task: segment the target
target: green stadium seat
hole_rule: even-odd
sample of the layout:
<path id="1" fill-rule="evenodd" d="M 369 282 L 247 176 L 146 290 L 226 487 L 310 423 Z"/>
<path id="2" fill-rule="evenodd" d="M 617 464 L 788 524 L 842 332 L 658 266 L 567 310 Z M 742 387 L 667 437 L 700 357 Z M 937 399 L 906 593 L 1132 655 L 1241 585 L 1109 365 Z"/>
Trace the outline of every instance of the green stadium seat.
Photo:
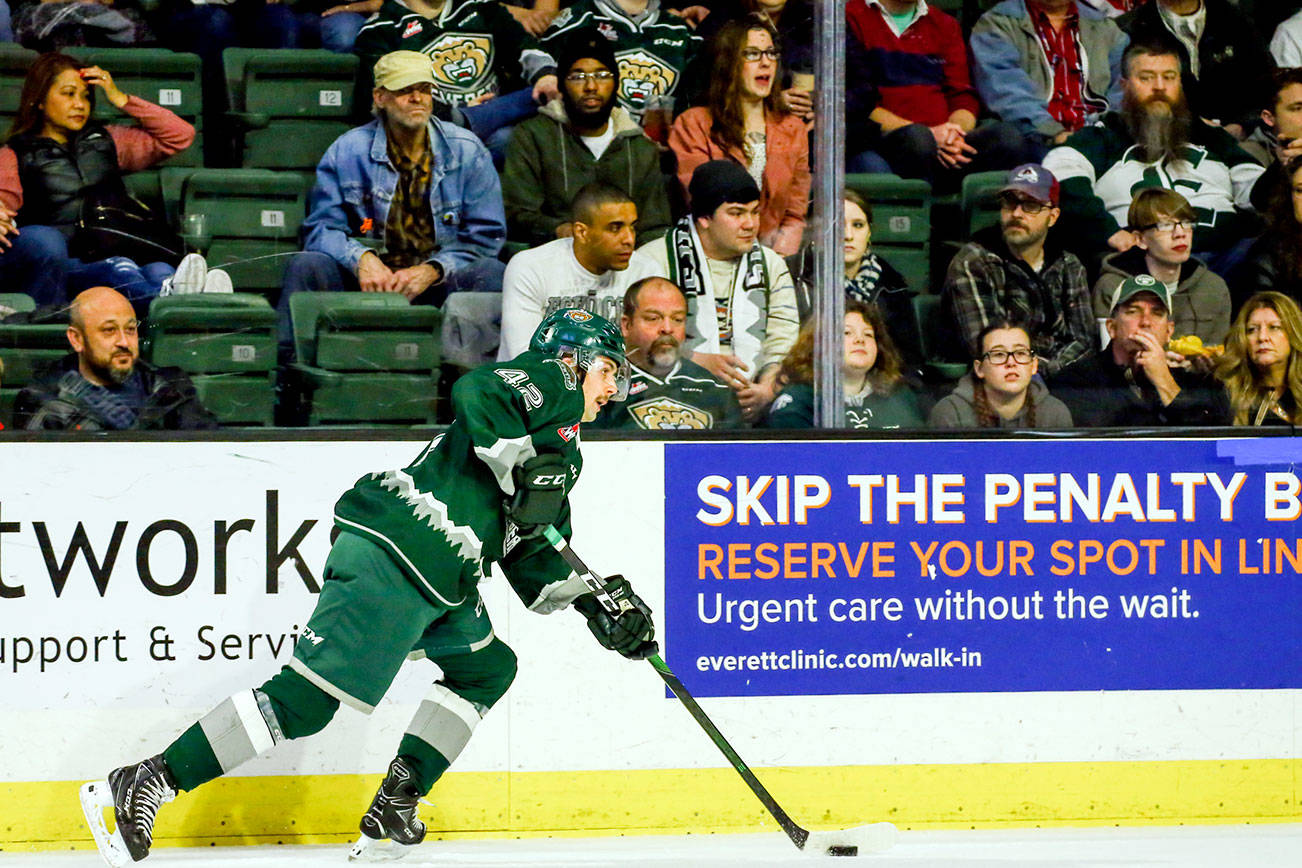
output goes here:
<path id="1" fill-rule="evenodd" d="M 7 134 L 11 123 L 19 108 L 21 93 L 30 64 L 39 56 L 37 52 L 27 49 L 15 43 L 0 43 L 0 135 Z"/>
<path id="2" fill-rule="evenodd" d="M 922 180 L 901 178 L 891 174 L 848 174 L 845 179 L 845 188 L 855 190 L 871 204 L 873 211 L 871 248 L 900 271 L 914 291 L 922 294 L 931 293 L 930 243 L 932 195 L 930 185 Z"/>
<path id="3" fill-rule="evenodd" d="M 328 146 L 350 128 L 358 58 L 351 54 L 338 54 L 323 50 L 229 48 L 222 53 L 232 119 L 242 134 L 243 166 L 248 167 L 307 170 L 314 169 Z"/>
<path id="4" fill-rule="evenodd" d="M 182 176 L 164 173 L 165 197 L 179 184 L 180 220 L 190 213 L 205 213 L 212 241 L 206 255 L 209 266 L 227 270 L 237 290 L 258 292 L 266 295 L 278 293 L 284 268 L 290 255 L 300 251 L 299 230 L 306 214 L 306 194 L 300 174 L 259 169 L 199 169 Z"/>
<path id="5" fill-rule="evenodd" d="M 189 374 L 205 407 L 224 425 L 273 425 L 274 417 L 277 356 L 276 313 L 262 296 L 237 293 L 227 294 L 168 296 L 153 300 L 145 326 L 145 352 L 155 365 L 179 367 Z"/>
<path id="6" fill-rule="evenodd" d="M 33 381 L 36 372 L 48 362 L 62 358 L 71 351 L 66 335 L 66 325 L 56 324 L 49 325 L 21 323 L 6 324 L 5 320 L 0 320 L 0 360 L 3 364 L 3 374 L 0 378 L 0 424 L 7 428 L 11 425 L 13 403 L 19 391 Z M 21 293 L 0 293 L 0 306 L 19 311 L 29 311 L 35 309 L 35 302 L 31 297 Z"/>
<path id="7" fill-rule="evenodd" d="M 915 295 L 912 300 L 918 324 L 925 363 L 934 374 L 945 380 L 957 380 L 969 370 L 971 364 L 958 360 L 962 353 L 952 339 L 953 329 L 945 323 L 941 297 L 937 295 Z"/>
<path id="8" fill-rule="evenodd" d="M 203 166 L 203 134 L 201 64 L 198 55 L 157 48 L 109 48 L 71 47 L 67 52 L 90 65 L 98 65 L 108 70 L 123 91 L 168 109 L 195 126 L 196 134 L 194 143 L 184 151 L 172 156 L 160 166 Z M 97 94 L 95 117 L 105 123 L 134 124 L 134 120 Z"/>
<path id="9" fill-rule="evenodd" d="M 428 306 L 411 306 L 404 297 L 393 294 L 304 292 L 295 294 L 290 301 L 297 360 L 292 369 L 305 401 L 307 424 L 429 424 L 435 421 L 441 352 L 440 339 L 442 311 Z"/>
<path id="10" fill-rule="evenodd" d="M 996 195 L 997 191 L 1004 186 L 1008 173 L 1004 171 L 992 171 L 968 175 L 963 180 L 960 194 L 963 217 L 964 239 L 970 239 L 974 233 L 990 226 L 999 224 L 1000 207 Z"/>

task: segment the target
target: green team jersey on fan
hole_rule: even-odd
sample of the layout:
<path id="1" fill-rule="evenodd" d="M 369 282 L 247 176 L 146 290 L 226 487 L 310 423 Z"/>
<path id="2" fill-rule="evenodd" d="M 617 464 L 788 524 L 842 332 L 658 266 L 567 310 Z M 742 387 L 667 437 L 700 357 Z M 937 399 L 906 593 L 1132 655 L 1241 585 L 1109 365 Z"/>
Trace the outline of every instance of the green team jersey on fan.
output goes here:
<path id="1" fill-rule="evenodd" d="M 706 369 L 687 359 L 678 361 L 668 374 L 659 377 L 632 365 L 628 396 L 624 402 L 608 402 L 591 426 L 606 429 L 692 430 L 741 428 L 743 424 L 741 408 L 733 390 L 717 379 Z"/>
<path id="2" fill-rule="evenodd" d="M 425 596 L 440 607 L 453 608 L 476 598 L 475 585 L 486 573 L 490 562 L 499 561 L 509 581 L 528 608 L 545 613 L 564 606 L 587 589 L 542 536 L 520 540 L 505 513 L 505 502 L 515 492 L 512 469 L 538 454 L 560 453 L 570 468 L 564 490 L 568 496 L 581 470 L 579 430 L 585 401 L 574 371 L 561 360 L 532 350 L 508 362 L 482 366 L 459 378 L 451 393 L 456 417 L 446 432 L 432 440 L 408 468 L 366 475 L 337 501 L 334 519 L 337 528 L 364 536 L 384 549 Z M 555 525 L 564 537 L 570 536 L 568 502 Z M 460 569 L 452 576 L 448 563 Z"/>
<path id="3" fill-rule="evenodd" d="M 543 47 L 555 54 L 557 46 L 575 32 L 593 28 L 613 43 L 614 53 L 619 66 L 618 102 L 641 125 L 647 98 L 654 94 L 680 96 L 674 112 L 679 113 L 687 107 L 681 98 L 688 88 L 682 84 L 687 71 L 701 49 L 703 41 L 680 17 L 660 13 L 660 0 L 649 0 L 646 10 L 638 16 L 631 16 L 620 8 L 614 0 L 579 0 L 560 13 L 543 37 Z"/>
<path id="4" fill-rule="evenodd" d="M 392 0 L 385 0 L 378 14 L 361 28 L 353 50 L 361 57 L 361 68 L 369 71 L 381 56 L 396 50 L 412 50 L 431 56 L 440 102 L 462 107 L 484 94 L 502 94 L 533 83 L 541 76 L 555 73 L 555 61 L 502 5 L 494 0 L 447 0 L 437 18 L 427 18 Z"/>

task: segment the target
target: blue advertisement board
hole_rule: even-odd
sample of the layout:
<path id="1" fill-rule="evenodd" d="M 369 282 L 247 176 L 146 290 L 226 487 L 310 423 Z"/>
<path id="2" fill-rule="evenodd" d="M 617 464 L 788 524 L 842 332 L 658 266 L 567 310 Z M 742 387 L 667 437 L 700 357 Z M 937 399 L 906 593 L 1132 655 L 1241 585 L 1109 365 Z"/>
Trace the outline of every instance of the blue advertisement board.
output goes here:
<path id="1" fill-rule="evenodd" d="M 665 447 L 666 660 L 699 696 L 755 696 L 882 693 L 1270 688 L 1302 688 L 1302 484 L 1296 474 L 1302 443 L 1275 438 L 1226 440 L 847 442 L 670 444 Z"/>

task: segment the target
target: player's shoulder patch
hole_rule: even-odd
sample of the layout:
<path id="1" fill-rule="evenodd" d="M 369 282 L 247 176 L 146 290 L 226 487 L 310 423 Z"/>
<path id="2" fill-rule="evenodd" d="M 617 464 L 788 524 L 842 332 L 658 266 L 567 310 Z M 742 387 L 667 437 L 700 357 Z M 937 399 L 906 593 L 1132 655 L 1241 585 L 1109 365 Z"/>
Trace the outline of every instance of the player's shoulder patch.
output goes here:
<path id="1" fill-rule="evenodd" d="M 561 438 L 567 442 L 573 442 L 578 435 L 580 430 L 580 423 L 576 422 L 568 426 L 563 426 L 557 429 L 557 433 Z"/>
<path id="2" fill-rule="evenodd" d="M 560 369 L 566 388 L 571 391 L 577 390 L 578 386 L 577 377 L 573 369 L 567 364 L 559 359 L 550 358 L 545 360 L 545 364 L 551 364 L 555 365 Z"/>
<path id="3" fill-rule="evenodd" d="M 791 404 L 794 400 L 791 394 L 784 392 L 775 398 L 770 407 L 770 413 L 779 410 Z"/>

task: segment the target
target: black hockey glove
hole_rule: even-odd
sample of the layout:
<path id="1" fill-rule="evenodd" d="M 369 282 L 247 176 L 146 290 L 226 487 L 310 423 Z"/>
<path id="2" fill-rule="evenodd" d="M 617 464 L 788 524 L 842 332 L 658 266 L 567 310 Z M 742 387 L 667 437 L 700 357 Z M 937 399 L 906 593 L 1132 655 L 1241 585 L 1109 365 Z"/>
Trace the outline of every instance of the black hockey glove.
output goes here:
<path id="1" fill-rule="evenodd" d="M 520 537 L 526 538 L 538 535 L 546 525 L 553 524 L 559 519 L 566 500 L 565 488 L 570 467 L 562 454 L 548 453 L 530 459 L 513 469 L 515 494 L 506 507 L 507 514 L 518 527 Z"/>
<path id="2" fill-rule="evenodd" d="M 654 640 L 655 632 L 651 610 L 633 591 L 627 580 L 619 574 L 604 579 L 606 590 L 622 610 L 618 615 L 610 615 L 591 592 L 574 599 L 574 605 L 586 618 L 589 629 L 600 644 L 607 649 L 616 651 L 628 659 L 641 660 L 658 653 L 658 643 Z"/>

